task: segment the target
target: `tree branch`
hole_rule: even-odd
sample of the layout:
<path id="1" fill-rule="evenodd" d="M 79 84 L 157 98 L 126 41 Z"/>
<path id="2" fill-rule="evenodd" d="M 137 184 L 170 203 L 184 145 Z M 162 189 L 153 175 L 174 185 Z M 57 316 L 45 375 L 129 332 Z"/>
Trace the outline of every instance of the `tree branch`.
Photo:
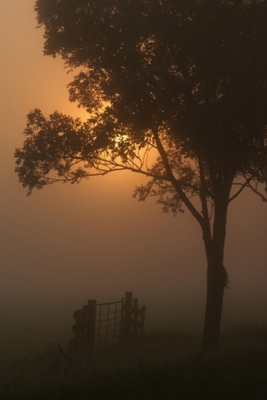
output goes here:
<path id="1" fill-rule="evenodd" d="M 248 188 L 249 188 L 263 200 L 261 201 L 267 202 L 267 197 L 266 197 L 263 195 L 256 189 L 250 184 L 249 183 Z"/>
<path id="2" fill-rule="evenodd" d="M 202 206 L 203 220 L 203 227 L 205 223 L 205 233 L 206 233 L 208 237 L 207 239 L 211 240 L 211 234 L 210 221 L 206 196 L 206 183 L 204 169 L 203 164 L 200 158 L 198 160 L 200 175 L 201 185 L 201 189 L 199 193 L 200 198 Z"/>
<path id="3" fill-rule="evenodd" d="M 258 172 L 262 169 L 263 166 L 262 165 L 254 171 L 248 179 L 245 175 L 244 173 L 243 176 L 245 178 L 245 182 L 243 184 L 239 184 L 241 185 L 241 187 L 233 196 L 229 198 L 229 203 L 239 196 L 241 192 L 246 188 L 244 187 L 250 187 L 250 182 L 256 177 Z M 265 162 L 264 166 L 266 164 Z M 251 189 L 253 190 L 252 187 Z"/>
<path id="4" fill-rule="evenodd" d="M 200 213 L 197 210 L 190 201 L 182 189 L 179 183 L 179 182 L 174 176 L 171 169 L 166 152 L 159 138 L 158 133 L 156 129 L 153 129 L 153 133 L 157 147 L 159 153 L 162 159 L 167 175 L 169 179 L 168 179 L 173 185 L 177 191 L 178 194 L 185 205 L 201 226 L 203 226 L 203 222 L 204 220 Z"/>

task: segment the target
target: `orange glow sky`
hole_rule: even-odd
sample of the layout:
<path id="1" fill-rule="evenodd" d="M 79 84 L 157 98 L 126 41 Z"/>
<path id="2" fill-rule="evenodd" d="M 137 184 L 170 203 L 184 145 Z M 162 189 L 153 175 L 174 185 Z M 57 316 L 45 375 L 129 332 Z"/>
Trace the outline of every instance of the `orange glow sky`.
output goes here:
<path id="1" fill-rule="evenodd" d="M 0 134 L 1 168 L 0 172 L 1 252 L 0 257 L 1 279 L 0 302 L 8 308 L 28 303 L 52 301 L 71 304 L 70 313 L 91 298 L 108 301 L 119 300 L 126 290 L 132 290 L 150 310 L 156 302 L 163 301 L 163 307 L 184 310 L 184 315 L 173 315 L 173 319 L 181 317 L 187 319 L 194 308 L 205 303 L 205 261 L 200 229 L 188 212 L 175 218 L 171 215 L 163 214 L 153 199 L 141 204 L 132 198 L 133 188 L 141 181 L 140 177 L 130 173 L 117 173 L 111 176 L 95 178 L 75 186 L 58 184 L 33 193 L 30 197 L 26 197 L 26 191 L 20 185 L 14 172 L 14 148 L 22 145 L 27 112 L 38 106 L 46 115 L 56 110 L 76 116 L 84 117 L 84 112 L 69 102 L 66 86 L 71 79 L 60 60 L 42 56 L 42 30 L 37 29 L 33 8 L 34 0 L 0 0 L 1 9 L 0 20 L 0 53 L 1 105 Z M 266 320 L 267 293 L 266 289 L 267 277 L 267 205 L 246 190 L 242 197 L 230 206 L 228 222 L 225 265 L 229 272 L 231 289 L 225 292 L 224 322 L 229 312 L 237 318 L 246 311 L 257 321 Z M 200 322 L 204 314 L 204 307 L 200 316 Z"/>

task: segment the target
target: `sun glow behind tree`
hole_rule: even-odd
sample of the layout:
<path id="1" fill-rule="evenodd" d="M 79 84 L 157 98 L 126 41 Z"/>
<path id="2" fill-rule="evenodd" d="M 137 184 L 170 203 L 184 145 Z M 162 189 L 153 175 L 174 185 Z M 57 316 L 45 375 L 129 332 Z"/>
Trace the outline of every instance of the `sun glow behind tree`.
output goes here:
<path id="1" fill-rule="evenodd" d="M 45 27 L 45 54 L 61 56 L 69 67 L 80 67 L 84 68 L 69 86 L 71 101 L 76 101 L 89 112 L 90 117 L 85 123 L 56 113 L 47 118 L 38 110 L 28 115 L 27 136 L 23 148 L 16 150 L 17 165 L 16 170 L 23 185 L 31 190 L 55 182 L 49 175 L 50 171 L 57 171 L 59 180 L 74 183 L 84 178 L 123 170 L 135 172 L 150 178 L 148 183 L 136 189 L 134 195 L 143 201 L 149 196 L 156 196 L 164 211 L 177 212 L 187 208 L 201 227 L 207 259 L 208 280 L 206 315 L 202 347 L 211 347 L 218 344 L 224 288 L 229 280 L 223 263 L 226 225 L 228 205 L 247 187 L 265 199 L 258 185 L 265 180 L 266 156 L 266 137 L 267 63 L 265 57 L 266 38 L 265 19 L 267 13 L 266 4 L 259 0 L 252 3 L 239 0 L 234 3 L 225 0 L 219 3 L 192 0 L 179 2 L 143 0 L 138 1 L 106 0 L 102 2 L 80 0 L 74 3 L 40 0 L 35 3 L 39 24 Z M 149 163 L 149 156 L 154 151 L 158 154 L 156 162 Z M 191 200 L 198 197 L 198 205 Z"/>

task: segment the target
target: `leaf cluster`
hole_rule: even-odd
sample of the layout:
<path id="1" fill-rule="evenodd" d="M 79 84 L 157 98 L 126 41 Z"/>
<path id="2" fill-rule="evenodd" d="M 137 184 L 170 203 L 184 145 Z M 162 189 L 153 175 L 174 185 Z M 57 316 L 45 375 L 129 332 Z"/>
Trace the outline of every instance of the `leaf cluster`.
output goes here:
<path id="1" fill-rule="evenodd" d="M 36 113 L 29 115 L 28 135 L 23 149 L 16 151 L 17 171 L 22 182 L 31 189 L 45 185 L 50 170 L 56 170 L 63 179 L 69 179 L 74 159 L 86 163 L 86 168 L 96 167 L 99 173 L 125 167 L 151 176 L 152 180 L 148 186 L 139 188 L 135 193 L 142 201 L 148 194 L 158 195 L 166 210 L 180 208 L 181 193 L 177 192 L 177 185 L 190 196 L 204 190 L 206 198 L 215 196 L 217 188 L 239 176 L 249 176 L 262 182 L 266 180 L 267 98 L 267 31 L 266 27 L 267 5 L 264 0 L 226 0 L 209 2 L 201 0 L 77 0 L 37 0 L 35 6 L 38 24 L 44 28 L 44 55 L 61 56 L 68 68 L 81 68 L 69 86 L 70 101 L 75 101 L 89 112 L 89 121 L 84 124 L 65 116 L 56 114 L 44 123 L 40 114 L 34 125 L 30 120 Z M 139 150 L 157 148 L 160 156 L 153 168 L 144 169 L 144 161 L 136 165 L 136 159 L 141 160 Z M 85 177 L 87 172 L 83 169 L 78 175 L 73 175 L 72 181 Z M 119 155 L 121 163 L 116 164 Z M 201 163 L 202 175 L 198 168 Z M 168 192 L 171 196 L 164 199 Z M 99 157 L 102 163 L 99 169 Z"/>

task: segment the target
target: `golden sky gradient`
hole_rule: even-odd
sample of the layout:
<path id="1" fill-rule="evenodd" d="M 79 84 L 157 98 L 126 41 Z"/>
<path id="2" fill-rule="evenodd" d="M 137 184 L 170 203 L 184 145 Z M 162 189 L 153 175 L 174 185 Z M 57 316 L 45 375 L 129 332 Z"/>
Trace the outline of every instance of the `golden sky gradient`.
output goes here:
<path id="1" fill-rule="evenodd" d="M 1 244 L 0 263 L 1 279 L 0 302 L 8 307 L 29 302 L 69 301 L 72 306 L 70 313 L 91 298 L 110 301 L 118 299 L 128 290 L 132 290 L 148 308 L 152 309 L 155 301 L 189 311 L 179 317 L 190 320 L 190 311 L 205 303 L 205 258 L 200 229 L 188 212 L 175 218 L 171 215 L 163 214 L 153 199 L 141 204 L 132 198 L 133 188 L 145 178 L 129 173 L 116 173 L 110 176 L 95 178 L 75 186 L 58 184 L 33 193 L 30 197 L 26 197 L 26 191 L 20 185 L 14 172 L 14 148 L 22 145 L 27 113 L 36 107 L 40 108 L 46 116 L 56 110 L 84 118 L 85 113 L 69 102 L 66 86 L 71 79 L 60 60 L 46 57 L 42 55 L 42 29 L 37 29 L 33 8 L 34 0 L 0 0 L 0 62 L 1 96 L 0 141 L 1 161 L 0 180 Z M 237 318 L 243 315 L 253 316 L 257 320 L 266 319 L 267 294 L 267 206 L 260 199 L 245 191 L 242 197 L 230 206 L 228 222 L 225 263 L 229 273 L 231 290 L 226 291 L 223 321 L 227 321 L 228 311 Z M 200 321 L 205 313 L 203 308 Z"/>

